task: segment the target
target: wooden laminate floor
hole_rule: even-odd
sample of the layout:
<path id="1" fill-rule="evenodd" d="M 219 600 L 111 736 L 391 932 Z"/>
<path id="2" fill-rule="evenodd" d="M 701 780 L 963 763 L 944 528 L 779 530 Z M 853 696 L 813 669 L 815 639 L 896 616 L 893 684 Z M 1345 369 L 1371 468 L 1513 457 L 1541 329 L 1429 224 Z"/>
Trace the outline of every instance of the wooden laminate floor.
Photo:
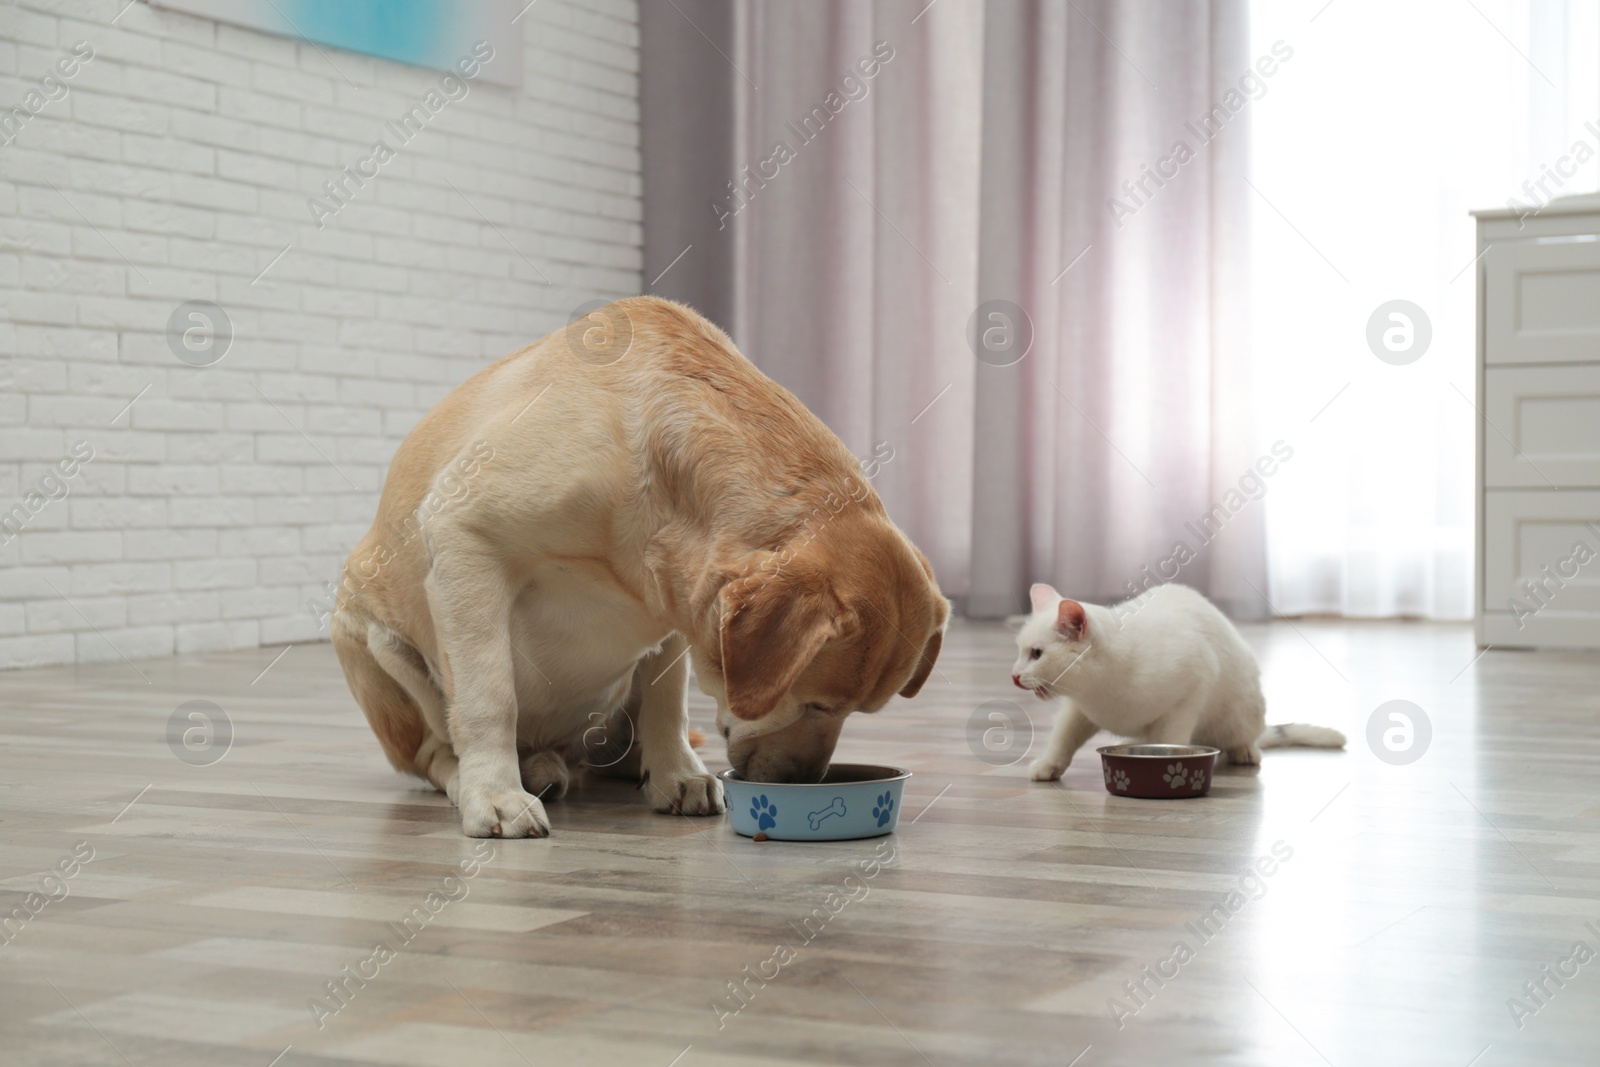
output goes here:
<path id="1" fill-rule="evenodd" d="M 1010 636 L 1001 626 L 956 624 L 924 695 L 848 725 L 839 758 L 912 767 L 898 833 L 875 843 L 757 844 L 735 836 L 724 821 L 655 815 L 622 783 L 576 780 L 548 840 L 482 843 L 463 838 L 448 801 L 388 769 L 326 645 L 71 668 L 0 673 L 0 912 L 11 914 L 0 949 L 0 1064 L 13 1065 L 626 1065 L 632 1067 L 774 1064 L 997 1065 L 1214 1064 L 1485 1067 L 1600 1063 L 1600 902 L 1600 656 L 1492 651 L 1478 659 L 1466 626 L 1298 622 L 1247 630 L 1266 667 L 1270 718 L 1336 724 L 1352 737 L 1349 752 L 1269 751 L 1261 770 L 1227 772 L 1208 799 L 1159 802 L 1109 797 L 1092 750 L 1057 785 L 1030 784 L 1025 763 L 991 766 L 1022 743 L 983 716 L 969 741 L 968 719 L 988 700 L 1015 700 L 1043 732 L 1051 709 L 1009 687 Z M 1406 766 L 1380 761 L 1365 738 L 1368 716 L 1390 699 L 1414 701 L 1432 725 L 1425 754 Z M 206 700 L 225 711 L 232 733 L 189 717 Z M 709 702 L 694 694 L 696 724 L 710 726 Z"/>

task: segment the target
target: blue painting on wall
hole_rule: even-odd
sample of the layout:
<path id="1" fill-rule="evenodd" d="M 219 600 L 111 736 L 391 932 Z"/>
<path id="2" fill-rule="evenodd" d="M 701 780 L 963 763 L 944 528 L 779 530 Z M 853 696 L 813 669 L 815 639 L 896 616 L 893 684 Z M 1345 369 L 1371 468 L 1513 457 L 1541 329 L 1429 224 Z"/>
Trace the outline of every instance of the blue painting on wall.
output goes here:
<path id="1" fill-rule="evenodd" d="M 492 46 L 498 61 L 483 68 L 483 79 L 517 87 L 522 81 L 521 17 L 530 5 L 512 0 L 150 0 L 155 6 L 262 30 L 267 32 L 430 69 L 451 70 L 482 41 Z"/>

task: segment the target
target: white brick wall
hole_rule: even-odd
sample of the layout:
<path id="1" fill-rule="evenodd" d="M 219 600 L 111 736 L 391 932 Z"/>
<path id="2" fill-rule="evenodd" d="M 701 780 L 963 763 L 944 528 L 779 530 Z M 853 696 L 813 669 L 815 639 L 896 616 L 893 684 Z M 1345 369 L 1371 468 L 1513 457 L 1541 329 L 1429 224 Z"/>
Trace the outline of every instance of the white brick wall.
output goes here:
<path id="1" fill-rule="evenodd" d="M 448 104 L 319 231 L 306 204 L 340 165 L 352 164 L 443 75 L 408 67 L 115 0 L 0 0 L 0 118 L 82 40 L 95 52 L 0 154 L 0 520 L 82 440 L 95 456 L 0 552 L 0 667 L 113 660 L 325 638 L 308 608 L 371 520 L 387 462 L 405 433 L 440 396 L 484 364 L 562 324 L 581 302 L 641 291 L 637 0 L 540 0 L 523 14 L 525 86 L 518 92 L 476 80 L 465 98 Z M 165 330 L 174 308 L 189 299 L 217 302 L 230 317 L 235 337 L 221 362 L 193 368 L 174 357 Z"/>

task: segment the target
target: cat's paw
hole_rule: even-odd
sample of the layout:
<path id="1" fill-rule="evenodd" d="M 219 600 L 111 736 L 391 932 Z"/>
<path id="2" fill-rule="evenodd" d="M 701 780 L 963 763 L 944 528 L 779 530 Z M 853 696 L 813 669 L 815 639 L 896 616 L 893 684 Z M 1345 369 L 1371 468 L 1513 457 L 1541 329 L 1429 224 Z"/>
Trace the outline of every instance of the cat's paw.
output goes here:
<path id="1" fill-rule="evenodd" d="M 1045 758 L 1041 758 L 1030 765 L 1030 780 L 1043 782 L 1059 780 L 1069 764 Z"/>
<path id="2" fill-rule="evenodd" d="M 1230 764 L 1244 766 L 1255 766 L 1260 764 L 1262 751 L 1253 744 L 1247 744 L 1228 748 L 1226 754 Z"/>

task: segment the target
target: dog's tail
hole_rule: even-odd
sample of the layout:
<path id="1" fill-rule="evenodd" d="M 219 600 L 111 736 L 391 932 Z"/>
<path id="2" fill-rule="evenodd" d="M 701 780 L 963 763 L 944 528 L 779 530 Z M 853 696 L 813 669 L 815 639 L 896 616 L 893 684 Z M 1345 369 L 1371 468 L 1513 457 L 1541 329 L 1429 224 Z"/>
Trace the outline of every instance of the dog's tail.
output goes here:
<path id="1" fill-rule="evenodd" d="M 1262 749 L 1294 746 L 1335 749 L 1345 748 L 1346 738 L 1344 734 L 1332 728 L 1304 723 L 1288 723 L 1268 726 L 1257 742 L 1257 746 Z"/>

